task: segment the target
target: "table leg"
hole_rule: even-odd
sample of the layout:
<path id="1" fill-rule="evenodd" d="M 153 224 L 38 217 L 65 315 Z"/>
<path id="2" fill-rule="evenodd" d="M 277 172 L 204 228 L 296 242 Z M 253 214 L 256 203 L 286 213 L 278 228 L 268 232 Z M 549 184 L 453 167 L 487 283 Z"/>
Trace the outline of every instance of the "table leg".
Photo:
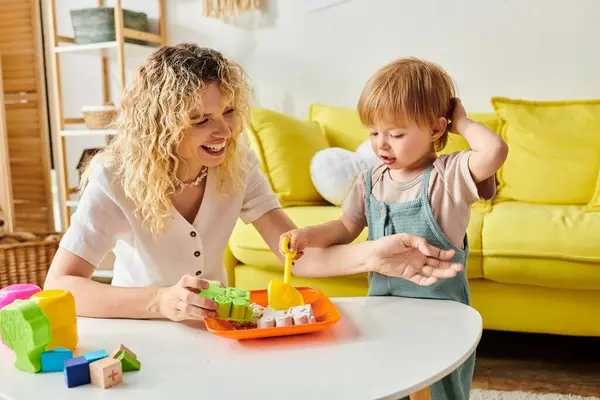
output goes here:
<path id="1" fill-rule="evenodd" d="M 431 400 L 430 387 L 427 387 L 423 389 L 410 395 L 410 400 Z"/>

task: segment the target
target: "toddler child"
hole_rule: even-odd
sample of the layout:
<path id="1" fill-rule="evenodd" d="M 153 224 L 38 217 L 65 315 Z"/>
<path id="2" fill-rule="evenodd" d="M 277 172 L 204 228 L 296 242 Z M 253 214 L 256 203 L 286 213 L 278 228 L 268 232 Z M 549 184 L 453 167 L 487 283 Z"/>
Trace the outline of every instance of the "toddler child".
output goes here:
<path id="1" fill-rule="evenodd" d="M 343 204 L 343 216 L 338 220 L 290 231 L 283 235 L 291 238 L 290 249 L 298 252 L 297 259 L 305 247 L 328 247 L 333 245 L 352 243 L 366 226 L 369 240 L 404 232 L 419 236 L 434 246 L 456 252 L 451 261 L 466 265 L 469 248 L 466 231 L 469 222 L 471 205 L 479 199 L 489 200 L 496 194 L 495 174 L 507 157 L 507 146 L 500 136 L 483 125 L 468 118 L 460 100 L 456 98 L 453 81 L 445 71 L 435 64 L 412 58 L 395 60 L 377 71 L 368 81 L 360 96 L 358 110 L 361 120 L 369 129 L 372 149 L 383 163 L 360 173 Z M 465 269 L 452 278 L 439 280 L 430 286 L 422 286 L 417 282 L 376 273 L 370 273 L 368 295 L 373 296 L 396 296 L 451 300 L 470 305 L 470 295 Z M 469 399 L 475 356 L 474 354 L 451 374 L 431 386 L 432 399 Z M 438 156 L 437 154 L 446 144 L 449 130 L 465 137 L 471 149 Z"/>

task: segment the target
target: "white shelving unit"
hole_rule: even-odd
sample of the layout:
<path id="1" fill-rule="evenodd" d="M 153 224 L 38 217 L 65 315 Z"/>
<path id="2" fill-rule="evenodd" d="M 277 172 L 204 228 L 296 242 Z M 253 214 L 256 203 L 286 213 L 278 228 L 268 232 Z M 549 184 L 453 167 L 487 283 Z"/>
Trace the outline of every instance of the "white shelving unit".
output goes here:
<path id="1" fill-rule="evenodd" d="M 50 27 L 52 32 L 49 38 L 49 45 L 52 51 L 54 95 L 55 113 L 53 135 L 53 140 L 57 163 L 56 169 L 57 173 L 58 195 L 61 226 L 64 231 L 68 226 L 72 210 L 77 206 L 77 188 L 69 187 L 66 157 L 66 140 L 73 137 L 104 136 L 108 140 L 111 135 L 115 135 L 116 131 L 108 129 L 92 130 L 86 129 L 83 118 L 66 118 L 63 114 L 63 95 L 61 87 L 60 56 L 67 53 L 84 52 L 94 52 L 98 53 L 102 66 L 102 80 L 103 104 L 109 103 L 111 98 L 110 87 L 108 77 L 109 57 L 116 59 L 119 91 L 122 92 L 126 88 L 125 75 L 125 64 L 126 48 L 157 46 L 164 45 L 166 41 L 165 10 L 165 0 L 158 0 L 159 12 L 159 34 L 153 34 L 124 27 L 122 0 L 114 0 L 115 41 L 86 44 L 77 44 L 74 38 L 62 36 L 57 34 L 56 4 L 57 0 L 49 0 Z M 124 39 L 132 39 L 146 41 L 149 45 L 130 44 Z M 97 0 L 98 7 L 104 7 L 104 0 Z"/>

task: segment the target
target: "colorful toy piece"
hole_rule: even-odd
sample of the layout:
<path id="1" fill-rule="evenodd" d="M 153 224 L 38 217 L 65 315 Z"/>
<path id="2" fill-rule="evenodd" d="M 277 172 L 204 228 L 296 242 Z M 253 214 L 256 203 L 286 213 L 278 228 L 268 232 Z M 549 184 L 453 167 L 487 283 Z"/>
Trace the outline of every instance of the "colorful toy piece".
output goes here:
<path id="1" fill-rule="evenodd" d="M 86 358 L 82 356 L 66 360 L 64 363 L 64 374 L 66 385 L 70 388 L 88 384 L 91 382 L 90 377 L 90 367 L 88 362 Z"/>
<path id="2" fill-rule="evenodd" d="M 123 372 L 139 371 L 141 367 L 140 361 L 129 353 L 124 350 L 117 355 L 116 359 L 120 361 L 122 365 Z"/>
<path id="3" fill-rule="evenodd" d="M 46 350 L 50 350 L 54 348 L 61 347 L 73 350 L 77 347 L 78 342 L 77 321 L 74 296 L 69 292 L 64 290 L 46 290 L 37 293 L 31 296 L 30 300 L 37 303 L 50 322 L 52 330 L 52 339 Z"/>
<path id="4" fill-rule="evenodd" d="M 89 369 L 91 383 L 105 389 L 114 386 L 123 382 L 123 371 L 121 362 L 111 357 L 106 357 L 94 362 L 90 364 Z"/>
<path id="5" fill-rule="evenodd" d="M 59 372 L 63 371 L 65 361 L 72 358 L 73 354 L 71 350 L 63 348 L 55 348 L 55 349 L 41 353 L 41 372 Z"/>
<path id="6" fill-rule="evenodd" d="M 109 354 L 105 351 L 107 350 L 98 350 L 96 351 L 88 352 L 83 355 L 88 361 L 90 364 L 94 362 L 104 358 L 109 357 Z"/>
<path id="7" fill-rule="evenodd" d="M 131 354 L 134 358 L 137 358 L 137 355 L 132 351 L 128 348 L 122 344 L 120 344 L 118 348 L 111 353 L 110 357 L 115 358 L 121 352 L 127 352 Z"/>
<path id="8" fill-rule="evenodd" d="M 13 301 L 18 299 L 23 300 L 27 300 L 34 294 L 41 291 L 41 288 L 36 285 L 32 284 L 14 284 L 0 289 L 0 310 L 7 305 L 11 304 Z M 2 341 L 3 345 L 5 343 Z"/>
<path id="9" fill-rule="evenodd" d="M 16 358 L 15 367 L 20 370 L 27 372 L 36 373 L 41 370 L 41 355 L 44 351 L 47 345 L 51 340 L 51 330 L 50 323 L 48 319 L 37 304 L 28 300 L 16 300 L 3 308 L 0 313 L 0 330 L 2 334 L 3 341 L 15 352 Z"/>
<path id="10" fill-rule="evenodd" d="M 122 364 L 122 368 L 123 372 L 135 371 L 139 371 L 141 367 L 141 363 L 137 358 L 136 354 L 123 345 L 120 345 L 111 355 L 112 358 L 119 360 Z"/>
<path id="11" fill-rule="evenodd" d="M 267 289 L 268 295 L 268 306 L 277 310 L 286 310 L 292 307 L 304 305 L 304 300 L 301 293 L 297 289 L 290 285 L 291 277 L 291 265 L 293 260 L 297 253 L 289 251 L 290 238 L 284 237 L 282 241 L 282 248 L 285 255 L 284 274 L 284 280 L 282 281 L 274 279 L 270 281 Z"/>
<path id="12" fill-rule="evenodd" d="M 32 284 L 13 284 L 0 289 L 0 309 L 18 299 L 23 300 L 28 300 L 32 295 L 41 291 L 41 288 L 36 285 Z"/>
<path id="13" fill-rule="evenodd" d="M 228 318 L 231 312 L 232 301 L 231 297 L 224 294 L 215 296 L 213 300 L 217 303 L 216 317 L 221 319 Z"/>
<path id="14" fill-rule="evenodd" d="M 216 318 L 223 319 L 227 319 L 237 321 L 250 321 L 253 317 L 253 309 L 249 306 L 250 298 L 250 292 L 236 288 L 224 288 L 214 283 L 210 283 L 209 288 L 200 290 L 199 294 L 200 294 L 216 302 L 217 303 Z"/>

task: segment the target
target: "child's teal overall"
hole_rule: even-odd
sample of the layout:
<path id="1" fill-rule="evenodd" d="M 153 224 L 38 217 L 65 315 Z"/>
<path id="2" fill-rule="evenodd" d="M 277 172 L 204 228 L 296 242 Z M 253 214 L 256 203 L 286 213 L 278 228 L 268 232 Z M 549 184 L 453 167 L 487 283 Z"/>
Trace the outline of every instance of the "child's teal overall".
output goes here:
<path id="1" fill-rule="evenodd" d="M 429 166 L 422 176 L 421 193 L 418 199 L 398 204 L 387 204 L 376 200 L 371 191 L 372 181 L 372 168 L 366 172 L 365 193 L 365 208 L 369 231 L 369 240 L 375 240 L 382 237 L 398 233 L 408 233 L 423 238 L 430 244 L 444 250 L 453 249 L 457 252 L 451 261 L 466 265 L 468 250 L 468 243 L 466 234 L 464 241 L 464 250 L 455 247 L 441 230 L 433 215 L 428 195 L 429 181 L 433 166 Z M 428 287 L 422 287 L 406 279 L 390 277 L 377 273 L 370 274 L 368 296 L 394 296 L 451 300 L 470 305 L 470 297 L 465 269 L 457 274 L 455 278 L 443 279 Z M 460 400 L 469 398 L 475 359 L 475 353 L 453 372 L 441 380 L 431 385 L 431 400 Z M 452 347 L 452 342 L 447 344 Z"/>

